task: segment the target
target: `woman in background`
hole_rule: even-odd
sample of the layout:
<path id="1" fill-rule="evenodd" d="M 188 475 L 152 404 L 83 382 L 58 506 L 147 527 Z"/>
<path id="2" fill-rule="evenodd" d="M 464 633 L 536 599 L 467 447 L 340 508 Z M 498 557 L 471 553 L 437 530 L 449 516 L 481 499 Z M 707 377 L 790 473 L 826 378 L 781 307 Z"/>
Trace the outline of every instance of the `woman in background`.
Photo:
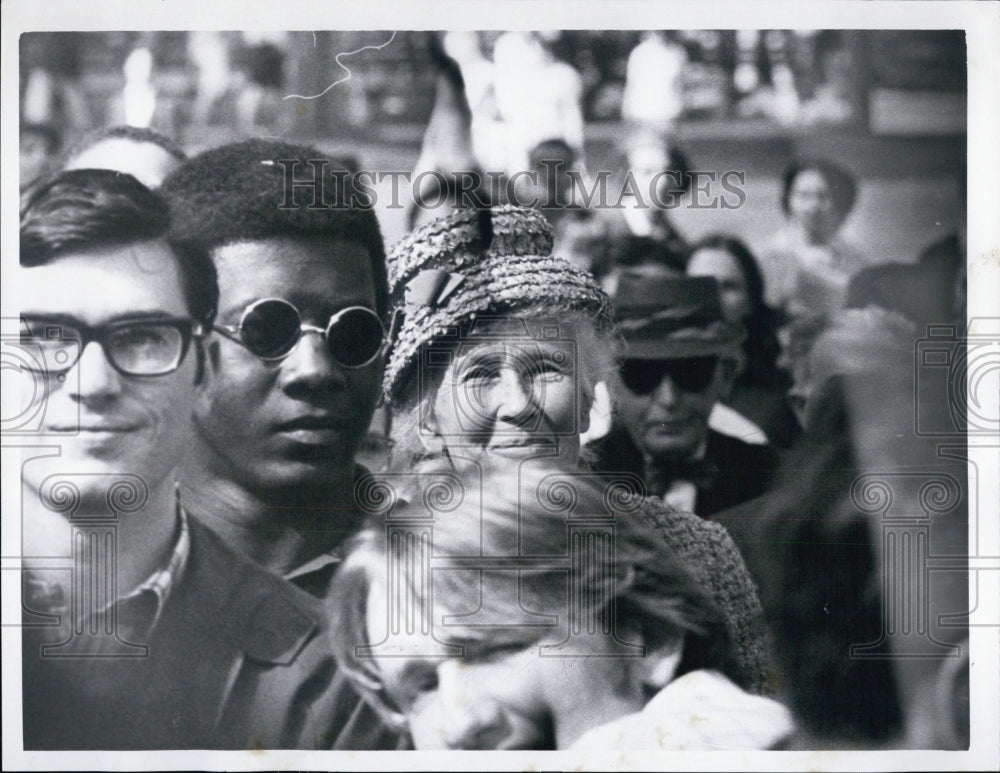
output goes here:
<path id="1" fill-rule="evenodd" d="M 857 195 L 857 184 L 853 175 L 841 167 L 828 161 L 817 159 L 800 161 L 791 165 L 784 174 L 781 203 L 787 222 L 761 252 L 761 265 L 766 278 L 767 300 L 770 305 L 792 317 L 823 311 L 831 311 L 843 306 L 848 282 L 851 276 L 870 262 L 859 249 L 841 236 L 841 228 L 853 208 Z"/>
<path id="2" fill-rule="evenodd" d="M 776 365 L 781 349 L 777 334 L 780 316 L 765 303 L 764 279 L 757 261 L 746 245 L 739 239 L 720 234 L 705 237 L 692 247 L 686 269 L 688 276 L 713 276 L 718 282 L 723 316 L 727 322 L 743 325 L 747 334 L 743 344 L 744 362 L 726 404 L 761 428 L 774 446 L 788 448 L 799 435 L 799 425 L 785 395 L 790 383 L 789 376 Z"/>

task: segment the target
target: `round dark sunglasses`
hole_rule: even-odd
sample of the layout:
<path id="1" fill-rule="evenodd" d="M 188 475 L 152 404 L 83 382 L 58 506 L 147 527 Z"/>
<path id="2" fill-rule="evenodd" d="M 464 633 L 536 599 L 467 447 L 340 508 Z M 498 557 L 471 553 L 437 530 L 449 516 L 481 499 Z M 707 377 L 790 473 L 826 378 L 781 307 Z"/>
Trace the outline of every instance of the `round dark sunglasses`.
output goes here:
<path id="1" fill-rule="evenodd" d="M 214 329 L 226 338 L 239 344 L 264 361 L 274 361 L 286 358 L 295 348 L 304 333 L 315 333 L 324 337 L 329 354 L 336 363 L 345 368 L 359 368 L 369 365 L 381 354 L 385 343 L 385 329 L 377 314 L 369 308 L 358 306 L 345 308 L 332 315 L 326 327 L 322 328 L 304 323 L 298 309 L 288 301 L 275 298 L 257 300 L 245 309 L 237 326 L 215 324 Z"/>

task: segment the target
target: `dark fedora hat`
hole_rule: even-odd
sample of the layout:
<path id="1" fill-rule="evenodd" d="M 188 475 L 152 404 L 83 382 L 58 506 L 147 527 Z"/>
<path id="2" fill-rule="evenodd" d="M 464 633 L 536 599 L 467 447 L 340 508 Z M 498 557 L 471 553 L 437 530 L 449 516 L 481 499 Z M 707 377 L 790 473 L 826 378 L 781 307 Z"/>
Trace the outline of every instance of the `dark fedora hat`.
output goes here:
<path id="1" fill-rule="evenodd" d="M 626 271 L 621 274 L 612 302 L 620 331 L 627 344 L 626 358 L 652 360 L 682 358 L 729 354 L 739 357 L 739 346 L 745 335 L 742 326 L 728 323 L 723 320 L 717 282 L 712 277 L 650 276 Z"/>

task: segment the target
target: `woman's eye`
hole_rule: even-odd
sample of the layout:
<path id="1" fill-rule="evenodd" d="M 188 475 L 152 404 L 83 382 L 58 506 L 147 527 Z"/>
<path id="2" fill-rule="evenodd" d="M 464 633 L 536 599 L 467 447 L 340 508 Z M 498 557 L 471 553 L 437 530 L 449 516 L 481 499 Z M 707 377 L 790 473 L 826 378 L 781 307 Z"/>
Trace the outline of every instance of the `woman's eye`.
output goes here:
<path id="1" fill-rule="evenodd" d="M 462 373 L 462 381 L 478 381 L 495 379 L 499 377 L 499 369 L 484 366 L 471 367 Z"/>
<path id="2" fill-rule="evenodd" d="M 564 363 L 553 361 L 545 361 L 538 364 L 536 372 L 538 376 L 547 381 L 552 381 L 560 379 L 568 375 L 569 371 L 568 366 Z"/>

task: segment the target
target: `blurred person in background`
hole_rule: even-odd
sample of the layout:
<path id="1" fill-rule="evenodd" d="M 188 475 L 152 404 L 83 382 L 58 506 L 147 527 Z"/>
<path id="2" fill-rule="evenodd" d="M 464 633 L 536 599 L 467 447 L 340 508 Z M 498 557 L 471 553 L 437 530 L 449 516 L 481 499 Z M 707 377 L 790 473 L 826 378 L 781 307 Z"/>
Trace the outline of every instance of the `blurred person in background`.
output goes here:
<path id="1" fill-rule="evenodd" d="M 490 210 L 458 212 L 431 223 L 401 240 L 390 252 L 388 259 L 393 318 L 391 347 L 383 390 L 394 412 L 391 472 L 409 474 L 445 464 L 460 469 L 476 465 L 490 471 L 531 459 L 542 459 L 568 470 L 585 471 L 579 435 L 590 427 L 595 391 L 613 377 L 619 345 L 608 299 L 590 276 L 552 254 L 552 233 L 539 212 L 505 206 Z M 763 689 L 764 644 L 755 614 L 758 607 L 752 585 L 745 583 L 740 559 L 722 528 L 651 499 L 645 501 L 644 520 L 671 545 L 723 610 L 739 667 L 737 683 L 755 693 Z"/>
<path id="2" fill-rule="evenodd" d="M 742 548 L 761 587 L 769 620 L 773 623 L 783 694 L 802 727 L 790 748 L 968 749 L 969 731 L 968 588 L 968 523 L 967 464 L 964 453 L 952 454 L 915 430 L 915 398 L 919 392 L 921 415 L 946 420 L 950 409 L 944 381 L 914 383 L 914 330 L 903 321 L 893 328 L 890 313 L 869 308 L 863 312 L 846 312 L 853 320 L 850 337 L 838 338 L 844 326 L 837 323 L 816 344 L 827 353 L 826 378 L 819 374 L 806 402 L 805 436 L 778 475 L 774 490 L 740 512 L 721 515 Z M 946 571 L 929 571 L 928 564 L 938 558 L 952 563 Z M 866 339 L 863 362 L 847 343 Z"/>
<path id="3" fill-rule="evenodd" d="M 233 51 L 232 71 L 234 75 L 235 111 L 239 126 L 244 133 L 254 134 L 262 129 L 280 128 L 287 123 L 288 109 L 283 102 L 281 90 L 285 82 L 285 51 L 273 42 L 263 40 L 248 42 Z"/>
<path id="4" fill-rule="evenodd" d="M 579 158 L 583 157 L 584 124 L 582 108 L 583 86 L 581 76 L 573 66 L 557 58 L 553 51 L 553 45 L 560 35 L 560 31 L 512 31 L 501 34 L 494 45 L 494 64 L 496 105 L 504 126 L 507 143 L 507 173 L 512 175 L 526 167 L 530 150 L 542 141 L 554 138 L 564 140 Z"/>
<path id="5" fill-rule="evenodd" d="M 66 137 L 89 130 L 95 123 L 87 98 L 81 86 L 86 34 L 78 32 L 28 32 L 19 39 L 20 117 L 22 122 L 32 124 L 50 124 L 58 127 Z"/>
<path id="6" fill-rule="evenodd" d="M 819 77 L 812 97 L 802 104 L 800 117 L 804 124 L 844 124 L 854 117 L 857 87 L 856 82 L 856 67 L 853 55 L 842 32 L 837 30 L 822 30 L 815 35 L 813 44 L 816 61 L 816 70 Z"/>
<path id="7" fill-rule="evenodd" d="M 504 124 L 498 112 L 495 89 L 495 74 L 493 62 L 485 56 L 481 33 L 473 31 L 453 31 L 443 33 L 442 44 L 447 55 L 459 64 L 464 82 L 466 97 L 471 113 L 470 128 L 474 153 L 486 170 L 497 172 L 505 172 L 507 161 Z"/>
<path id="8" fill-rule="evenodd" d="M 611 432 L 589 445 L 596 458 L 594 470 L 640 475 L 650 494 L 668 505 L 706 517 L 759 495 L 767 488 L 777 463 L 777 452 L 769 445 L 751 444 L 712 428 L 708 422 L 714 406 L 728 395 L 743 357 L 741 347 L 744 334 L 741 324 L 724 320 L 716 279 L 708 277 L 663 276 L 653 277 L 624 273 L 612 302 L 627 347 L 619 378 L 610 387 L 617 414 Z"/>
<path id="9" fill-rule="evenodd" d="M 952 323 L 964 330 L 967 313 L 967 170 L 964 162 L 954 170 L 957 193 L 958 217 L 953 230 L 930 244 L 920 253 L 915 264 L 890 263 L 864 268 L 851 278 L 847 292 L 846 307 L 861 308 L 871 305 L 899 312 L 919 325 Z"/>
<path id="10" fill-rule="evenodd" d="M 713 276 L 719 284 L 722 315 L 727 322 L 743 325 L 747 335 L 742 344 L 744 359 L 729 395 L 723 401 L 763 430 L 769 442 L 781 448 L 788 448 L 799 435 L 799 425 L 788 403 L 786 394 L 791 378 L 776 365 L 781 350 L 778 338 L 779 315 L 767 306 L 764 299 L 764 280 L 757 260 L 741 240 L 725 235 L 709 235 L 692 246 L 686 269 L 688 276 Z"/>
<path id="11" fill-rule="evenodd" d="M 768 304 L 792 317 L 842 308 L 849 278 L 870 262 L 860 249 L 843 238 L 839 232 L 856 202 L 857 182 L 850 172 L 826 160 L 797 160 L 783 174 L 781 205 L 787 222 L 760 251 L 762 269 L 764 273 Z"/>
<path id="12" fill-rule="evenodd" d="M 661 130 L 669 133 L 684 110 L 683 75 L 687 59 L 686 49 L 676 40 L 676 33 L 657 30 L 643 32 L 641 41 L 629 54 L 626 67 L 626 76 L 622 104 L 622 118 L 637 125 Z"/>
<path id="13" fill-rule="evenodd" d="M 810 401 L 821 385 L 833 375 L 879 371 L 887 351 L 900 349 L 903 355 L 896 359 L 901 362 L 908 352 L 912 358 L 913 348 L 918 336 L 918 329 L 914 323 L 896 312 L 873 306 L 862 309 L 844 309 L 830 315 L 824 315 L 803 321 L 794 335 L 796 352 L 792 364 L 792 384 L 789 390 L 790 401 L 802 425 L 806 425 Z"/>
<path id="14" fill-rule="evenodd" d="M 562 139 L 549 139 L 534 147 L 529 154 L 528 175 L 519 176 L 514 182 L 515 205 L 535 207 L 545 216 L 553 230 L 554 253 L 594 276 L 600 282 L 611 269 L 612 230 L 610 221 L 599 212 L 584 206 L 584 191 L 580 188 L 591 184 L 583 175 L 583 171 L 574 150 Z"/>
<path id="15" fill-rule="evenodd" d="M 666 244 L 651 236 L 624 235 L 620 233 L 613 235 L 613 242 L 610 249 L 610 268 L 600 279 L 601 286 L 609 295 L 614 296 L 620 278 L 623 273 L 636 274 L 653 277 L 682 275 L 685 270 L 685 255 L 677 252 Z"/>
<path id="16" fill-rule="evenodd" d="M 67 151 L 61 165 L 63 169 L 98 168 L 130 173 L 150 188 L 158 188 L 168 174 L 184 162 L 187 156 L 179 145 L 170 138 L 151 129 L 125 125 L 102 128 L 88 135 Z"/>
<path id="17" fill-rule="evenodd" d="M 564 470 L 542 464 L 511 467 L 484 477 L 473 467 L 456 476 L 450 466 L 424 477 L 423 492 L 448 491 L 449 511 L 435 514 L 429 544 L 435 560 L 507 555 L 515 544 L 524 555 L 569 558 L 534 561 L 529 569 L 490 573 L 494 581 L 480 586 L 477 570 L 432 568 L 412 559 L 401 540 L 391 540 L 381 518 L 358 536 L 337 580 L 329 614 L 338 621 L 336 651 L 340 666 L 383 716 L 410 731 L 416 749 L 591 749 L 626 750 L 767 749 L 779 743 L 793 730 L 787 710 L 772 699 L 746 694 L 730 679 L 731 657 L 723 614 L 668 544 L 636 517 L 642 498 L 624 495 L 612 501 L 600 479 L 568 475 Z M 576 555 L 581 541 L 571 541 L 573 515 L 587 514 L 588 536 L 613 534 L 613 541 L 598 554 Z M 405 603 L 425 625 L 400 634 L 391 615 Z M 392 510 L 391 518 L 426 517 L 426 494 L 419 505 Z M 518 625 L 526 610 L 549 617 L 549 625 Z M 495 625 L 461 624 L 470 613 Z M 572 506 L 566 507 L 566 487 L 573 487 Z"/>
<path id="18" fill-rule="evenodd" d="M 907 319 L 883 309 L 846 310 L 798 333 L 811 347 L 801 389 L 804 436 L 782 464 L 771 492 L 717 516 L 739 545 L 762 592 L 775 637 L 781 695 L 796 714 L 801 729 L 788 748 L 963 749 L 969 745 L 968 629 L 963 622 L 968 608 L 968 514 L 966 454 L 916 432 L 916 400 L 919 396 L 921 420 L 952 421 L 946 382 L 914 366 L 918 331 Z M 934 559 L 949 562 L 947 569 L 928 570 Z"/>
<path id="19" fill-rule="evenodd" d="M 413 200 L 406 207 L 406 227 L 411 231 L 436 218 L 449 209 L 467 208 L 489 201 L 490 191 L 484 189 L 482 167 L 473 148 L 472 117 L 461 67 L 446 51 L 439 33 L 429 31 L 426 35 L 427 50 L 435 70 L 435 100 L 411 178 L 414 182 Z"/>
<path id="20" fill-rule="evenodd" d="M 22 123 L 19 130 L 19 189 L 23 192 L 34 182 L 44 176 L 54 162 L 61 146 L 62 138 L 57 128 L 51 124 Z"/>
<path id="21" fill-rule="evenodd" d="M 788 391 L 788 401 L 801 427 L 806 430 L 816 409 L 816 402 L 825 384 L 833 378 L 884 372 L 893 367 L 907 371 L 911 369 L 915 342 L 918 336 L 918 328 L 898 313 L 872 306 L 864 309 L 846 309 L 830 314 L 819 314 L 797 319 L 789 325 L 789 345 L 784 358 L 793 379 Z M 721 513 L 716 517 L 726 527 L 748 559 L 767 562 L 768 556 L 758 554 L 752 540 L 752 526 L 768 512 L 770 491 L 762 496 Z M 791 459 L 806 457 L 794 449 L 783 460 L 786 477 L 791 477 Z M 799 443 L 814 446 L 823 442 L 822 432 L 812 437 L 799 437 Z M 755 577 L 760 580 L 762 572 L 756 563 L 753 568 Z M 780 470 L 774 488 L 780 488 Z"/>
<path id="22" fill-rule="evenodd" d="M 642 129 L 631 132 L 624 144 L 625 167 L 628 174 L 620 201 L 616 201 L 615 237 L 620 240 L 630 236 L 646 237 L 656 240 L 672 253 L 674 262 L 683 265 L 689 246 L 687 241 L 670 220 L 668 210 L 679 205 L 679 199 L 690 187 L 689 163 L 685 154 L 674 145 L 673 139 L 661 131 Z"/>

